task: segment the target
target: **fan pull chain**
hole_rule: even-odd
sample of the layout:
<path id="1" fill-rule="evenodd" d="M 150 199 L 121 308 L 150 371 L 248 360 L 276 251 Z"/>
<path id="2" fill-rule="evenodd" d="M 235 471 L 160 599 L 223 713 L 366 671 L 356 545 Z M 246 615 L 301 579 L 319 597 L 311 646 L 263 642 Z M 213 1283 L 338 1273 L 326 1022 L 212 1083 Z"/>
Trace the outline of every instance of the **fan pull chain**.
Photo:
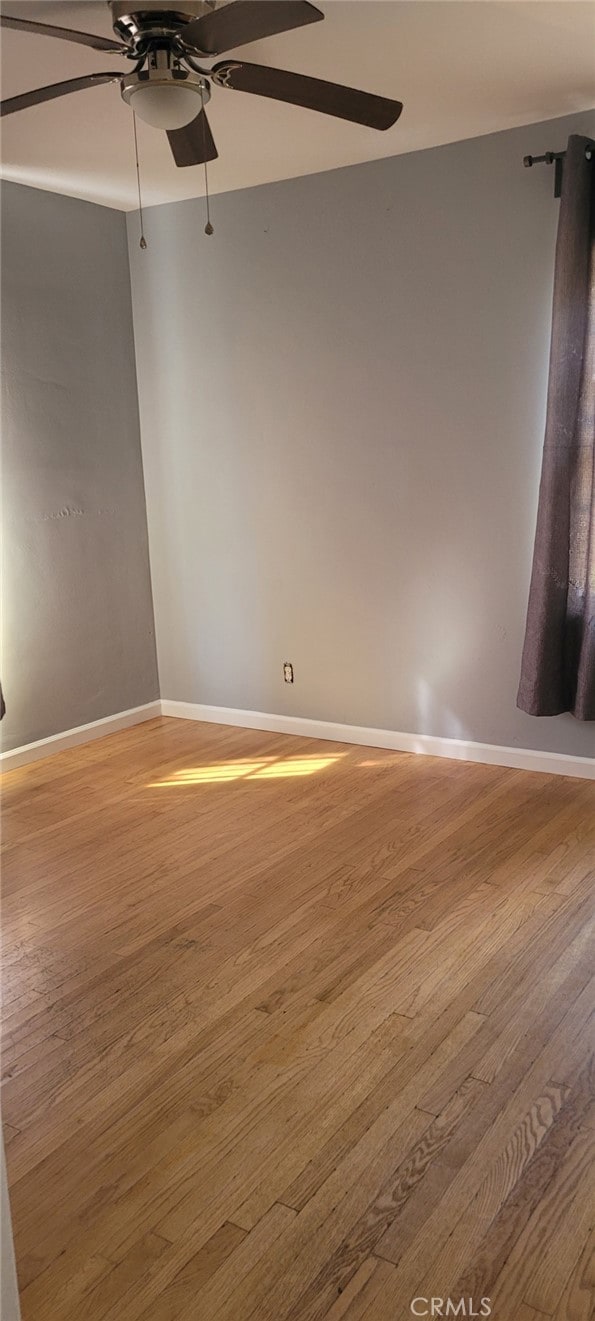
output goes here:
<path id="1" fill-rule="evenodd" d="M 132 114 L 134 136 L 135 156 L 137 181 L 140 224 L 140 240 L 139 245 L 142 250 L 146 250 L 147 244 L 144 234 L 144 227 L 141 188 L 138 147 L 136 116 L 134 110 Z"/>
<path id="2" fill-rule="evenodd" d="M 204 116 L 204 103 L 203 88 L 201 83 L 200 92 L 202 113 L 201 124 L 202 128 L 204 164 L 205 188 L 207 222 L 204 230 L 205 234 L 209 236 L 214 233 L 214 229 L 210 219 L 210 203 L 208 183 L 208 175 L 206 155 L 206 122 Z"/>

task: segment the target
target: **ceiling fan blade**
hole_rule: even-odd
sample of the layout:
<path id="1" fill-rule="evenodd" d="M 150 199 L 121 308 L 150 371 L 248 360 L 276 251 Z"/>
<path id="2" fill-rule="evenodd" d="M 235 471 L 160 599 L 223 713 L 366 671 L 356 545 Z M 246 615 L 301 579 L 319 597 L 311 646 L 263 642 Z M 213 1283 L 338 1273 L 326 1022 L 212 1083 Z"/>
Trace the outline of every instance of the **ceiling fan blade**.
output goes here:
<path id="1" fill-rule="evenodd" d="M 216 65 L 212 71 L 213 80 L 219 85 L 283 101 L 384 131 L 392 126 L 400 116 L 403 107 L 401 102 L 295 73 L 243 62 L 227 61 Z"/>
<path id="2" fill-rule="evenodd" d="M 104 37 L 10 16 L 2 14 L 0 18 L 0 25 L 14 30 L 25 31 L 35 34 L 53 37 L 87 46 L 100 51 L 112 51 L 121 53 L 126 51 L 126 47 L 120 42 Z"/>
<path id="3" fill-rule="evenodd" d="M 232 2 L 185 25 L 180 32 L 181 40 L 206 55 L 215 55 L 251 42 L 322 20 L 325 15 L 306 0 L 232 0 Z"/>
<path id="4" fill-rule="evenodd" d="M 0 103 L 0 116 L 4 116 L 95 85 L 119 80 L 121 75 L 113 71 L 106 73 L 95 73 L 40 88 L 6 99 Z"/>
<path id="5" fill-rule="evenodd" d="M 218 155 L 205 111 L 201 110 L 191 123 L 179 129 L 167 131 L 167 135 L 175 162 L 178 167 L 184 167 L 200 164 L 217 159 Z"/>

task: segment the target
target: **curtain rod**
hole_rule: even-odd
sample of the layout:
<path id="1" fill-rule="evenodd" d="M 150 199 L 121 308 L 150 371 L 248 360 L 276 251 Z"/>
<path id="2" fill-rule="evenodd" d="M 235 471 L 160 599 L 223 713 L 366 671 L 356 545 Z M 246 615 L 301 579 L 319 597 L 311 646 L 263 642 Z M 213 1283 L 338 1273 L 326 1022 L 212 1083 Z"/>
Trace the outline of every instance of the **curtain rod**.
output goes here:
<path id="1" fill-rule="evenodd" d="M 538 156 L 526 155 L 523 159 L 523 164 L 527 168 L 539 163 L 554 164 L 555 168 L 554 183 L 554 198 L 560 198 L 562 189 L 563 165 L 566 153 L 565 151 L 559 152 L 546 151 L 543 155 Z M 585 150 L 585 159 L 591 160 L 595 152 L 595 147 L 588 146 Z"/>

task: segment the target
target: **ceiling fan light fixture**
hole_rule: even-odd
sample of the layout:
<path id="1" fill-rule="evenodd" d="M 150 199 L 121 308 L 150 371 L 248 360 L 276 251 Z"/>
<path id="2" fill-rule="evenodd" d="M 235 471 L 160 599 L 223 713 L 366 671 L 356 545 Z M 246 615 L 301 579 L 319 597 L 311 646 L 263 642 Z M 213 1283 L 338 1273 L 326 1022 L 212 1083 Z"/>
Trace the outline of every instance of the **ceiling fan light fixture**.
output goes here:
<path id="1" fill-rule="evenodd" d="M 147 85 L 138 87 L 131 93 L 129 102 L 136 116 L 153 127 L 163 130 L 174 130 L 189 124 L 198 113 L 200 105 L 192 88 Z"/>
<path id="2" fill-rule="evenodd" d="M 153 127 L 162 130 L 174 130 L 184 127 L 193 121 L 210 98 L 210 90 L 207 80 L 193 74 L 185 74 L 174 70 L 162 71 L 147 70 L 124 78 L 121 85 L 122 96 L 138 117 Z"/>

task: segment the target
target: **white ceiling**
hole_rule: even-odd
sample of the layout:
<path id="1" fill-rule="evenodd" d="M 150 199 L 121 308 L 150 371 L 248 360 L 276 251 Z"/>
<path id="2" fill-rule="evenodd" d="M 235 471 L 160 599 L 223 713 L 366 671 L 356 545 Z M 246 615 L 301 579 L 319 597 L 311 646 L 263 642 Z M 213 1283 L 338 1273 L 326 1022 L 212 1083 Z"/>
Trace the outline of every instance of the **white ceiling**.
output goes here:
<path id="1" fill-rule="evenodd" d="M 595 0 L 315 0 L 327 17 L 320 23 L 244 48 L 246 58 L 352 85 L 402 100 L 406 106 L 399 123 L 383 133 L 268 100 L 214 87 L 208 114 L 220 157 L 208 168 L 211 192 L 231 190 L 397 154 L 588 109 L 595 104 Z M 2 119 L 2 173 L 6 178 L 129 210 L 137 205 L 131 114 L 115 84 L 97 87 Z M 3 97 L 88 72 L 127 67 L 122 59 L 58 41 L 4 29 L 2 43 Z M 139 122 L 139 148 L 145 205 L 202 195 L 203 168 L 176 169 L 164 135 Z M 111 35 L 110 13 L 104 0 L 3 0 L 4 12 Z"/>

